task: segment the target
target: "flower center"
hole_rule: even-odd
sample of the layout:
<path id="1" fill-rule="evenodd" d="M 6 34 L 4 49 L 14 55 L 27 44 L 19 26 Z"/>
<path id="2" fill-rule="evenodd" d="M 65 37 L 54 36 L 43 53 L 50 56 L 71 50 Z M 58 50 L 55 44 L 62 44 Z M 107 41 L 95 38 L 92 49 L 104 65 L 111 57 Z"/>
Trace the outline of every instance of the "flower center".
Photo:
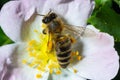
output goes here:
<path id="1" fill-rule="evenodd" d="M 57 74 L 61 74 L 61 68 L 59 64 L 59 61 L 57 60 L 56 51 L 54 48 L 52 50 L 52 44 L 51 39 L 52 41 L 51 37 L 50 37 L 47 35 L 46 35 L 39 33 L 36 29 L 35 31 L 37 34 L 39 38 L 39 40 L 31 40 L 28 42 L 27 51 L 29 58 L 27 59 L 22 60 L 23 63 L 28 65 L 29 66 L 38 70 L 40 72 L 37 74 L 36 75 L 37 78 L 41 78 L 42 76 L 41 72 L 48 72 L 49 70 L 49 73 L 53 73 L 53 72 Z M 71 54 L 72 58 L 71 56 L 71 61 L 72 63 L 74 59 L 76 59 L 80 60 L 81 59 L 81 55 L 80 57 L 78 51 L 75 52 L 72 52 Z M 77 71 L 78 70 L 74 70 L 75 74 Z M 48 42 L 49 39 L 49 44 Z"/>

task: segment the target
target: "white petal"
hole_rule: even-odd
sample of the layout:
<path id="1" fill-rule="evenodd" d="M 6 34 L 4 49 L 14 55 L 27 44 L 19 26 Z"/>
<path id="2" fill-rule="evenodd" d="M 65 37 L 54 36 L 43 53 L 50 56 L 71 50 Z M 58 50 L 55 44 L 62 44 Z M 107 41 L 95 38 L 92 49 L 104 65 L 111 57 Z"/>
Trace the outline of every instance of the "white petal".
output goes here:
<path id="1" fill-rule="evenodd" d="M 32 21 L 34 21 L 34 17 L 36 16 L 32 17 L 35 12 L 36 8 L 37 6 L 38 8 L 38 2 L 36 2 L 32 0 L 26 1 L 28 0 L 21 0 L 19 1 L 11 1 L 7 3 L 2 7 L 0 15 L 0 24 L 3 30 L 8 37 L 14 41 L 20 41 L 25 39 L 23 38 L 27 38 L 26 37 L 24 33 L 27 33 L 28 40 L 29 38 L 29 26 L 32 25 Z M 43 8 L 42 7 L 42 5 L 41 4 L 43 3 L 39 3 L 39 7 Z M 29 5 L 28 3 L 29 1 Z M 24 21 L 25 20 L 27 21 Z"/>
<path id="2" fill-rule="evenodd" d="M 79 72 L 77 74 L 83 77 L 94 80 L 109 80 L 115 77 L 118 71 L 119 65 L 119 58 L 117 53 L 113 46 L 114 46 L 114 42 L 113 37 L 112 37 L 109 35 L 105 33 L 101 33 L 97 34 L 97 37 L 91 37 L 82 39 L 83 45 L 83 53 L 82 51 L 83 58 L 79 63 L 74 66 Z"/>
<path id="3" fill-rule="evenodd" d="M 3 80 L 3 76 L 5 75 L 6 71 L 6 65 L 12 64 L 11 63 L 11 62 L 10 58 L 13 53 L 14 55 L 15 50 L 17 46 L 17 44 L 10 44 L 8 45 L 7 45 L 0 47 L 0 58 L 1 56 L 0 61 L 0 79 Z"/>
<path id="4" fill-rule="evenodd" d="M 13 56 L 15 57 L 10 57 L 14 60 L 16 60 L 12 62 L 15 63 L 12 65 L 15 65 L 11 75 L 11 78 L 14 78 L 15 80 L 47 80 L 48 78 L 49 73 L 48 72 L 44 73 L 39 72 L 38 70 L 32 67 L 30 67 L 27 65 L 22 63 L 23 58 L 24 59 L 28 59 L 29 55 L 28 57 L 28 54 L 26 50 L 27 48 L 27 44 L 25 43 L 20 43 L 18 48 L 17 51 L 16 55 Z M 36 79 L 36 74 L 39 74 L 37 73 L 43 74 L 41 79 L 40 77 L 39 79 L 37 77 Z"/>
<path id="5" fill-rule="evenodd" d="M 14 52 L 17 45 L 15 44 L 9 44 L 11 45 L 7 45 L 0 47 L 0 58 L 1 56 L 0 61 L 1 67 L 0 68 L 0 72 L 2 70 L 2 66 L 4 63 L 6 59 L 7 61 L 7 58 L 9 58 Z M 8 62 L 9 65 L 9 61 L 6 62 Z"/>
<path id="6" fill-rule="evenodd" d="M 11 1 L 7 3 L 6 3 L 1 10 L 0 19 L 0 24 L 2 28 L 6 35 L 12 39 L 14 41 L 20 41 L 21 39 L 21 31 L 23 20 L 24 17 L 22 8 L 21 7 L 20 1 Z"/>
<path id="7" fill-rule="evenodd" d="M 94 7 L 94 1 L 88 0 L 56 0 L 53 2 L 52 0 L 48 0 L 48 2 L 47 0 L 44 6 L 43 13 L 43 14 L 47 14 L 51 8 L 55 13 L 56 13 L 60 15 L 63 19 L 65 19 L 66 22 L 68 22 L 68 24 L 80 26 L 86 26 L 86 24 L 87 20 L 91 13 Z"/>
<path id="8" fill-rule="evenodd" d="M 60 74 L 54 74 L 50 75 L 49 80 L 86 80 L 86 79 L 80 76 L 78 76 L 74 73 L 71 72 L 67 70 L 62 70 L 62 73 Z"/>
<path id="9" fill-rule="evenodd" d="M 16 48 L 14 48 L 14 45 L 6 45 L 4 48 L 4 46 L 0 48 L 0 51 L 1 55 L 0 53 L 1 58 L 0 63 L 1 63 L 0 70 L 1 68 L 0 74 L 3 74 L 1 75 L 0 76 L 1 78 L 0 79 L 5 80 L 3 79 L 8 80 L 47 80 L 48 78 L 49 73 L 48 72 L 42 73 L 40 72 L 36 69 L 32 67 L 30 67 L 27 65 L 22 63 L 22 60 L 28 58 L 26 50 L 26 45 L 25 43 L 21 43 L 17 45 L 20 45 Z M 42 74 L 42 78 L 36 78 L 36 74 L 38 74 L 38 73 Z"/>
<path id="10" fill-rule="evenodd" d="M 31 7 L 33 8 L 29 8 L 31 9 L 27 11 L 26 14 L 25 19 L 24 17 L 25 21 L 26 21 L 31 18 L 31 17 L 35 12 L 35 7 Z"/>
<path id="11" fill-rule="evenodd" d="M 36 74 L 40 73 L 39 72 L 39 71 L 30 67 L 26 65 L 22 66 L 24 67 L 18 67 L 13 69 L 10 79 L 11 80 L 47 80 L 48 78 L 49 73 L 47 72 L 43 74 L 42 78 L 36 78 Z"/>

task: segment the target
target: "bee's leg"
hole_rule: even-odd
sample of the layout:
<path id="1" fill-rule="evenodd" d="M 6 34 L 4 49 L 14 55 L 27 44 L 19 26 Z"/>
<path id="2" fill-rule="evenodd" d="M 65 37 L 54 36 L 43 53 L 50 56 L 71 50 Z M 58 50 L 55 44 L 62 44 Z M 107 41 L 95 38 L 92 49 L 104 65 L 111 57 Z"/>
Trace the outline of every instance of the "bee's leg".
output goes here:
<path id="1" fill-rule="evenodd" d="M 48 47 L 49 52 L 52 51 L 53 46 L 53 42 L 52 41 L 48 41 L 47 45 Z"/>
<path id="2" fill-rule="evenodd" d="M 49 52 L 53 51 L 54 47 L 54 44 L 52 38 L 52 34 L 49 33 L 48 38 L 48 44 L 47 42 L 48 50 Z"/>
<path id="3" fill-rule="evenodd" d="M 70 39 L 73 44 L 74 42 L 75 44 L 76 40 L 75 38 L 71 36 Z"/>

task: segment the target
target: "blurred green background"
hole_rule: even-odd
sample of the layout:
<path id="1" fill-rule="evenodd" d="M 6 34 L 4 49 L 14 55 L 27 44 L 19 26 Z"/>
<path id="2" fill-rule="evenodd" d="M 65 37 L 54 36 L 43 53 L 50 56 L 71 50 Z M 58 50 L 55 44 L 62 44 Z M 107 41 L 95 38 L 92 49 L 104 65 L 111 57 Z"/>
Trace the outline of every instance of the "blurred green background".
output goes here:
<path id="1" fill-rule="evenodd" d="M 120 56 L 120 0 L 95 0 L 96 4 L 95 8 L 91 16 L 88 20 L 88 24 L 92 24 L 93 25 L 97 28 L 101 30 L 102 32 L 106 32 L 113 36 L 114 36 L 115 40 L 115 48 L 118 52 Z M 10 40 L 4 33 L 0 27 L 0 46 L 11 43 L 12 43 L 14 42 Z M 0 0 L 0 9 L 2 8 L 3 4 L 4 4 L 10 0 Z M 118 75 L 112 80 L 120 80 L 120 72 L 119 70 Z"/>

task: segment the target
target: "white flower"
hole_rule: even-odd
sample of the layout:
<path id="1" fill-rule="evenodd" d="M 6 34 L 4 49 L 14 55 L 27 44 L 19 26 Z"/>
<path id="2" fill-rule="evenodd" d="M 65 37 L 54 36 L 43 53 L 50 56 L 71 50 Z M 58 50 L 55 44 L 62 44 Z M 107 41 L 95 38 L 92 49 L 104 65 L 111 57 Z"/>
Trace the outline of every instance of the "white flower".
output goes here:
<path id="1" fill-rule="evenodd" d="M 0 79 L 3 80 L 84 80 L 88 79 L 95 80 L 110 80 L 115 77 L 118 71 L 119 65 L 119 58 L 117 53 L 115 49 L 114 48 L 114 41 L 113 37 L 106 33 L 103 33 L 96 30 L 93 26 L 87 25 L 86 24 L 88 18 L 92 11 L 94 7 L 94 1 L 92 0 L 14 0 L 16 1 L 11 1 L 5 4 L 2 9 L 0 13 L 0 23 L 1 27 L 8 37 L 14 41 L 16 43 L 7 45 L 0 47 L 0 58 L 1 56 L 0 63 Z M 39 45 L 42 46 L 39 42 L 40 38 L 37 36 L 41 30 L 41 18 L 40 16 L 36 16 L 36 13 L 42 14 L 46 14 L 49 10 L 50 9 L 54 10 L 57 14 L 66 20 L 68 24 L 80 26 L 88 26 L 86 27 L 91 28 L 96 32 L 96 36 L 90 37 L 84 37 L 81 41 L 83 45 L 83 47 L 82 45 L 83 51 L 80 55 L 84 56 L 77 64 L 73 65 L 74 70 L 75 69 L 77 69 L 77 73 L 73 73 L 73 69 L 68 68 L 69 69 L 63 69 L 56 75 L 55 73 L 49 74 L 49 71 L 41 72 L 41 70 L 46 69 L 44 65 L 49 65 L 46 63 L 42 64 L 42 68 L 43 69 L 37 70 L 34 63 L 31 65 L 29 65 L 33 62 L 31 60 L 30 64 L 25 62 L 32 58 L 28 55 L 29 51 L 25 50 L 29 48 L 34 44 L 35 45 L 36 44 L 37 46 L 33 46 L 31 47 L 38 48 L 39 48 Z M 22 63 L 23 59 L 26 64 Z M 45 56 L 39 57 L 42 60 L 41 58 Z M 34 30 L 36 31 L 38 32 L 34 32 Z M 43 58 L 43 60 L 45 59 L 47 58 Z M 37 75 L 37 79 L 35 76 Z M 53 59 L 54 57 L 50 58 Z M 39 72 L 41 75 L 38 74 Z"/>

